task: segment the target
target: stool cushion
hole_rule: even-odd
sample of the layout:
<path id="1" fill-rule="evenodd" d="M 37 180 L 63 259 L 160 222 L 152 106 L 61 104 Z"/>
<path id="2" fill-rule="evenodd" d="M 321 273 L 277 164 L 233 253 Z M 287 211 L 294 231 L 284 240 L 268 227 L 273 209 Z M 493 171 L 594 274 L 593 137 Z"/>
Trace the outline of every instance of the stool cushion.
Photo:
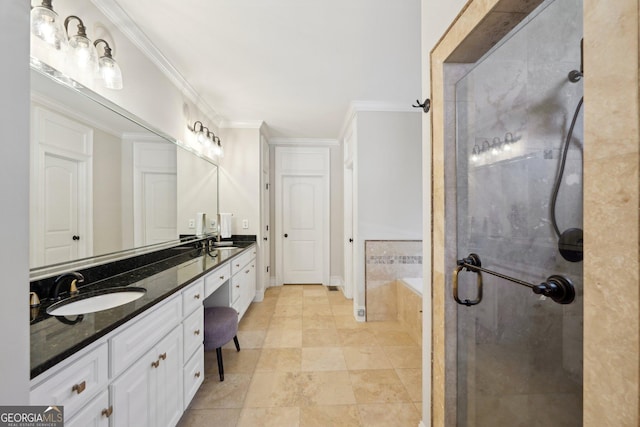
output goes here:
<path id="1" fill-rule="evenodd" d="M 204 343 L 205 351 L 216 349 L 223 346 L 237 335 L 238 327 L 238 314 L 233 308 L 227 307 L 210 307 L 204 309 Z"/>

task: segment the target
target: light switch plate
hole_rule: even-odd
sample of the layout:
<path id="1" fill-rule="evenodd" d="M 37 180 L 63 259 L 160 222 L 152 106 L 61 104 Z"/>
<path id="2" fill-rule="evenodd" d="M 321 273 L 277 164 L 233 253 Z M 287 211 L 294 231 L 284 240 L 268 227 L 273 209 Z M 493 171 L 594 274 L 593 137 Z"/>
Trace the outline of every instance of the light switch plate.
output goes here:
<path id="1" fill-rule="evenodd" d="M 188 226 L 189 229 L 191 229 L 195 228 L 195 219 L 189 219 Z"/>

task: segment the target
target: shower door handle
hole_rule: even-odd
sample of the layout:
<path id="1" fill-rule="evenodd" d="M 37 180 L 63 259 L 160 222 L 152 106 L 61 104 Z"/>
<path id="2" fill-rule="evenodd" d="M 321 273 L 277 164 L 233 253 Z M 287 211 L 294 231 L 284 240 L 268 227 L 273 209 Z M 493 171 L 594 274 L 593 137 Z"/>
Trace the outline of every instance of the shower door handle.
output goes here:
<path id="1" fill-rule="evenodd" d="M 463 300 L 459 299 L 458 286 L 458 276 L 461 271 L 466 268 L 463 266 L 457 266 L 453 273 L 453 296 L 455 300 L 458 304 L 467 306 L 467 307 L 479 304 L 482 300 L 483 292 L 483 284 L 482 275 L 480 271 L 472 271 L 477 274 L 477 292 L 476 299 L 472 300 L 467 299 Z"/>

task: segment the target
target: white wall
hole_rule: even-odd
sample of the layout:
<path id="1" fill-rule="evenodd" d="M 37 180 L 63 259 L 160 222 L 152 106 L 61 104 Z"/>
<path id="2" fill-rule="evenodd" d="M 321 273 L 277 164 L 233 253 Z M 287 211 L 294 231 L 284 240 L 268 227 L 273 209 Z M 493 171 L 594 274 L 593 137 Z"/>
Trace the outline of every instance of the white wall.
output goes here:
<path id="1" fill-rule="evenodd" d="M 422 100 L 429 98 L 431 93 L 430 82 L 430 52 L 460 12 L 465 4 L 466 0 L 421 0 L 422 76 Z M 431 278 L 431 245 L 432 241 L 431 222 L 431 114 L 422 114 L 422 152 L 423 235 L 423 275 L 425 279 Z M 422 394 L 423 398 L 422 409 L 422 424 L 431 426 L 431 302 L 431 280 L 424 280 L 423 299 L 423 363 Z"/>
<path id="2" fill-rule="evenodd" d="M 93 152 L 93 254 L 103 254 L 122 250 L 122 211 L 121 164 L 122 156 L 120 139 L 99 129 L 94 129 Z"/>
<path id="3" fill-rule="evenodd" d="M 232 228 L 232 234 L 241 234 L 256 235 L 259 240 L 261 239 L 260 220 L 260 177 L 261 173 L 260 158 L 260 129 L 256 128 L 223 128 L 220 132 L 220 136 L 225 153 L 223 159 L 219 162 L 220 196 L 220 212 L 233 213 Z M 242 229 L 242 220 L 248 220 L 248 229 Z"/>
<path id="4" fill-rule="evenodd" d="M 355 151 L 357 190 L 356 198 L 357 216 L 354 221 L 357 228 L 355 271 L 354 302 L 357 307 L 363 307 L 365 299 L 364 266 L 364 240 L 422 240 L 421 149 L 421 128 L 419 112 L 357 112 L 357 147 Z"/>
<path id="5" fill-rule="evenodd" d="M 344 173 L 343 162 L 343 151 L 342 146 L 331 146 L 330 149 L 330 246 L 330 276 L 334 285 L 341 285 L 344 281 L 344 265 L 343 261 L 344 253 L 344 223 L 343 218 L 344 192 L 343 177 Z"/>
<path id="6" fill-rule="evenodd" d="M 2 66 L 0 72 L 0 127 L 4 143 L 0 144 L 0 194 L 3 201 L 0 235 L 0 265 L 3 281 L 2 297 L 0 301 L 0 311 L 3 321 L 0 327 L 0 340 L 2 347 L 0 354 L 0 405 L 18 404 L 23 405 L 28 404 L 29 378 L 29 309 L 28 305 L 29 277 L 29 130 L 29 68 L 28 63 L 29 41 L 29 3 L 22 1 L 1 1 L 0 6 L 0 49 L 3 53 Z"/>

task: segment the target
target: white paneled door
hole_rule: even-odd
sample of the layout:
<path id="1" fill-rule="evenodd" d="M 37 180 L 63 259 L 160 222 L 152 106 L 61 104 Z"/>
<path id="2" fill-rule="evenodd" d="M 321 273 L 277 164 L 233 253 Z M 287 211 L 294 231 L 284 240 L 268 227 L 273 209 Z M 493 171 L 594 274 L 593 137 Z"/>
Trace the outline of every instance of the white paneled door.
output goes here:
<path id="1" fill-rule="evenodd" d="M 142 173 L 143 187 L 143 211 L 144 225 L 143 230 L 145 238 L 145 244 L 162 243 L 176 238 L 177 210 L 175 203 L 177 196 L 177 178 L 175 173 L 146 173 Z"/>
<path id="2" fill-rule="evenodd" d="M 275 169 L 276 185 L 275 191 L 276 229 L 275 237 L 276 249 L 276 283 L 281 284 L 329 284 L 329 255 L 330 211 L 329 189 L 330 177 L 330 159 L 328 147 L 276 147 L 276 165 Z"/>
<path id="3" fill-rule="evenodd" d="M 92 194 L 92 170 L 93 130 L 84 124 L 53 112 L 36 104 L 32 104 L 32 112 L 30 184 L 30 195 L 32 208 L 30 213 L 31 267 L 54 264 L 91 256 L 93 247 L 92 212 L 93 199 Z"/>
<path id="4" fill-rule="evenodd" d="M 284 283 L 323 283 L 323 238 L 325 231 L 323 227 L 323 177 L 319 176 L 306 177 L 296 176 L 286 176 L 282 178 L 283 192 L 282 226 L 283 236 L 283 275 Z"/>
<path id="5" fill-rule="evenodd" d="M 79 215 L 78 208 L 79 197 L 78 182 L 78 161 L 45 153 L 44 160 L 44 198 L 46 202 L 41 207 L 44 219 L 44 265 L 53 264 L 73 260 L 79 257 L 80 234 L 78 224 Z M 83 241 L 86 236 L 82 236 Z"/>

